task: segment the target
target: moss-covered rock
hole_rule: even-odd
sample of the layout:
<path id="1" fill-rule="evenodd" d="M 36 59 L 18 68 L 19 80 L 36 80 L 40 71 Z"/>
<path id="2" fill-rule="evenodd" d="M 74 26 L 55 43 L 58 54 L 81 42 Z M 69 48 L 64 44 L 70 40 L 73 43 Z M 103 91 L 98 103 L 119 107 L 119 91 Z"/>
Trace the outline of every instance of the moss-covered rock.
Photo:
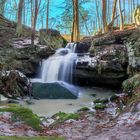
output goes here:
<path id="1" fill-rule="evenodd" d="M 51 29 L 45 30 L 47 29 L 41 29 L 40 31 L 39 40 L 40 44 L 48 46 L 53 48 L 54 49 L 65 47 L 67 43 L 67 41 L 61 36 L 59 31 Z"/>
<path id="2" fill-rule="evenodd" d="M 94 107 L 93 108 L 97 110 L 104 110 L 106 107 L 106 105 L 102 103 L 96 103 Z"/>
<path id="3" fill-rule="evenodd" d="M 79 112 L 83 111 L 87 111 L 91 110 L 87 107 L 82 107 L 84 108 L 81 108 L 77 111 Z"/>
<path id="4" fill-rule="evenodd" d="M 119 98 L 120 97 L 116 95 L 112 95 L 110 98 L 111 103 L 112 102 Z"/>
<path id="5" fill-rule="evenodd" d="M 109 102 L 110 101 L 106 98 L 101 98 L 103 99 L 96 99 L 92 102 L 96 103 L 94 104 L 99 103 L 103 103 L 104 104 Z"/>
<path id="6" fill-rule="evenodd" d="M 56 113 L 52 118 L 54 118 L 56 121 L 56 123 L 61 123 L 68 120 L 73 119 L 74 120 L 78 120 L 80 117 L 80 115 L 76 113 L 70 113 L 58 112 L 60 113 Z"/>
<path id="7" fill-rule="evenodd" d="M 137 74 L 132 77 L 128 79 L 123 82 L 122 87 L 124 91 L 124 92 L 129 93 L 135 92 L 133 91 L 136 90 L 139 86 L 140 88 L 140 74 Z"/>

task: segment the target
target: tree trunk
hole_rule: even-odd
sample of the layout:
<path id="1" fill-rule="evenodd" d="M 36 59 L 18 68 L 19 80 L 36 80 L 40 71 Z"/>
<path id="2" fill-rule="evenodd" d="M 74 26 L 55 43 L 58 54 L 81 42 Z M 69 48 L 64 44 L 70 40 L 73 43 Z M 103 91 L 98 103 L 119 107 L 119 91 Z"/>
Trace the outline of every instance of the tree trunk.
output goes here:
<path id="1" fill-rule="evenodd" d="M 47 0 L 47 4 L 46 15 L 46 31 L 49 27 L 49 12 L 50 0 Z"/>
<path id="2" fill-rule="evenodd" d="M 120 0 L 118 0 L 118 6 L 120 17 L 120 30 L 123 30 L 124 28 L 123 16 L 122 13 L 121 8 L 121 4 Z"/>
<path id="3" fill-rule="evenodd" d="M 125 0 L 123 0 L 123 4 L 124 14 L 124 23 L 126 19 L 125 8 Z"/>
<path id="4" fill-rule="evenodd" d="M 79 11 L 78 4 L 78 0 L 73 0 L 73 24 L 71 38 L 72 43 L 73 41 L 78 42 L 80 39 L 79 23 Z"/>
<path id="5" fill-rule="evenodd" d="M 4 15 L 4 8 L 6 1 L 7 0 L 0 0 L 0 14 L 3 15 Z"/>
<path id="6" fill-rule="evenodd" d="M 116 10 L 117 0 L 114 0 L 113 6 L 112 17 L 111 22 L 113 28 L 114 25 L 114 21 L 116 13 Z"/>
<path id="7" fill-rule="evenodd" d="M 33 27 L 32 27 L 31 44 L 32 44 L 32 46 L 34 46 L 34 39 L 35 39 L 35 29 L 36 29 L 36 22 L 37 22 L 38 12 L 39 11 L 39 7 L 40 7 L 40 2 L 38 2 L 38 0 L 35 0 L 35 4 L 34 5 L 35 5 L 35 8 L 34 8 L 34 16 L 32 17 L 33 18 Z M 33 17 L 34 17 L 34 18 Z"/>
<path id="8" fill-rule="evenodd" d="M 96 6 L 96 12 L 98 21 L 99 31 L 101 28 L 100 20 L 99 13 L 99 8 L 97 0 L 95 0 Z"/>
<path id="9" fill-rule="evenodd" d="M 22 34 L 22 14 L 23 8 L 24 0 L 20 0 L 19 2 L 18 9 L 18 18 L 16 32 L 17 36 L 21 36 Z"/>
<path id="10" fill-rule="evenodd" d="M 102 0 L 102 13 L 103 27 L 104 33 L 105 33 L 109 31 L 106 19 L 106 0 Z"/>

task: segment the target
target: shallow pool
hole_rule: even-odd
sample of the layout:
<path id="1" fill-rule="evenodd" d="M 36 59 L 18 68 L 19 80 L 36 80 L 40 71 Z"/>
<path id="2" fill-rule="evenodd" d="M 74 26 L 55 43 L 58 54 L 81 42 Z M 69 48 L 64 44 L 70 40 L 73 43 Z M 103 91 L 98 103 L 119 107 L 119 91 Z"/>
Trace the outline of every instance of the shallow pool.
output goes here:
<path id="1" fill-rule="evenodd" d="M 26 105 L 24 106 L 34 110 L 32 111 L 40 116 L 47 116 L 47 117 L 51 116 L 60 111 L 68 113 L 69 112 L 74 112 L 79 109 L 86 106 L 90 108 L 93 103 L 92 103 L 95 98 L 101 98 L 108 97 L 114 94 L 115 92 L 116 91 L 101 88 L 97 88 L 93 87 L 94 88 L 88 88 L 76 87 L 79 91 L 79 98 L 77 99 L 49 99 L 37 100 L 33 100 L 35 104 L 31 105 Z M 97 96 L 93 97 L 94 93 Z"/>

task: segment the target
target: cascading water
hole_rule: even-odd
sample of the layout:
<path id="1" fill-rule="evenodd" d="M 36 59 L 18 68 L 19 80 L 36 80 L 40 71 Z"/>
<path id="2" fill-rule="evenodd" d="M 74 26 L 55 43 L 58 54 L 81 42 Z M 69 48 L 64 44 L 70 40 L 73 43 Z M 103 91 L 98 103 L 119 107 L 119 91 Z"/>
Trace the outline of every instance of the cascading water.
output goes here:
<path id="1" fill-rule="evenodd" d="M 76 52 L 75 54 L 76 44 L 74 43 L 68 43 L 66 47 L 64 48 L 58 49 L 54 55 L 50 57 L 46 60 L 43 61 L 42 66 L 41 78 L 41 82 L 46 83 L 54 82 L 59 81 L 63 81 L 68 83 L 72 83 L 72 77 L 74 62 L 76 60 L 77 56 Z"/>

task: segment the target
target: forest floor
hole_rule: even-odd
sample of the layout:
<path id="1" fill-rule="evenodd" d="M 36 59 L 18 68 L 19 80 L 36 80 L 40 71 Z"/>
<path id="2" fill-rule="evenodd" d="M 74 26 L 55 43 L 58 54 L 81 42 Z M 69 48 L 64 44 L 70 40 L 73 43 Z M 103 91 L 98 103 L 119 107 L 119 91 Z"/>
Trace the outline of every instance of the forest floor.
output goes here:
<path id="1" fill-rule="evenodd" d="M 81 117 L 77 120 L 70 119 L 61 123 L 57 123 L 57 124 L 44 127 L 43 126 L 43 131 L 39 132 L 36 131 L 27 125 L 26 125 L 19 121 L 13 121 L 13 119 L 11 115 L 12 114 L 7 112 L 1 113 L 0 114 L 0 135 L 3 136 L 25 136 L 32 137 L 41 136 L 58 137 L 63 137 L 67 140 L 139 140 L 140 135 L 139 130 L 140 132 L 140 103 L 138 103 L 134 108 L 134 109 L 120 113 L 115 112 L 116 107 L 112 105 L 112 108 L 107 108 L 103 111 L 104 110 L 99 110 L 95 112 L 87 111 L 82 111 L 79 113 Z"/>
<path id="2" fill-rule="evenodd" d="M 51 129 L 48 131 L 47 129 L 47 133 L 54 133 L 54 132 L 64 137 L 68 140 L 139 140 L 140 135 L 139 130 L 140 132 L 140 102 L 135 109 L 137 109 L 135 111 L 131 112 L 127 112 L 123 113 L 120 115 L 115 119 L 111 118 L 113 117 L 107 113 L 100 111 L 93 115 L 88 113 L 84 115 L 83 119 L 76 121 L 72 121 L 66 122 Z"/>

